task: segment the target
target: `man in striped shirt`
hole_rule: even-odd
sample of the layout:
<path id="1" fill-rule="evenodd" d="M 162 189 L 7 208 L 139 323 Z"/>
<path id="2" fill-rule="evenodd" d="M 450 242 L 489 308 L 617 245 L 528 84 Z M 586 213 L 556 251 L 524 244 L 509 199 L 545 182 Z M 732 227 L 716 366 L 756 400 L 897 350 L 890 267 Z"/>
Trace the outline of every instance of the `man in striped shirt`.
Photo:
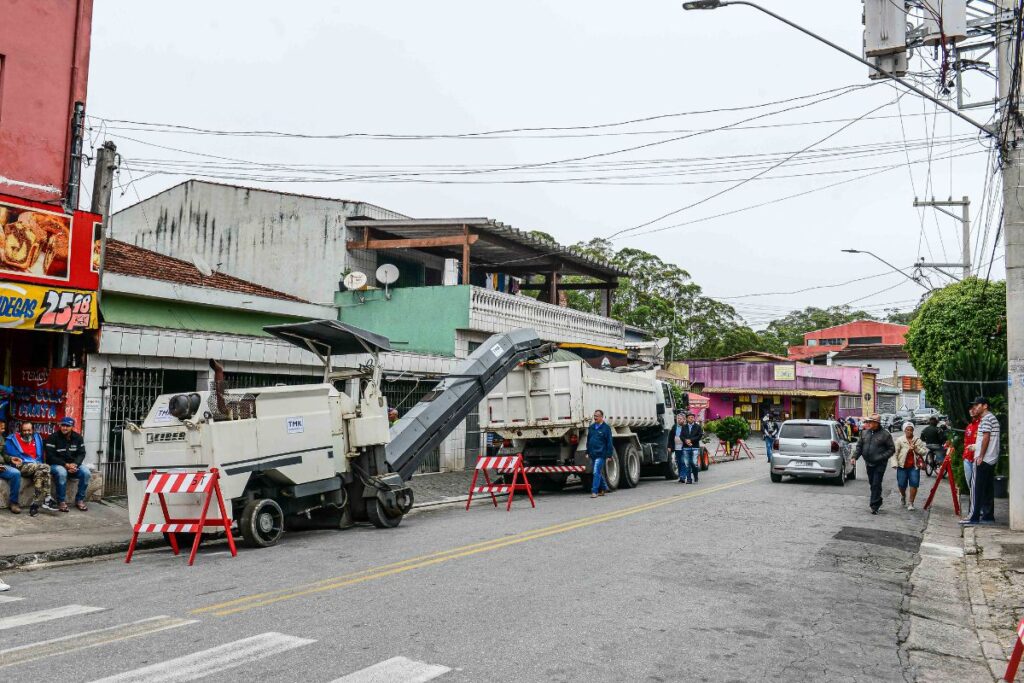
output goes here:
<path id="1" fill-rule="evenodd" d="M 994 473 L 1000 452 L 1000 426 L 995 416 L 989 409 L 988 398 L 978 396 L 972 403 L 976 410 L 975 415 L 980 418 L 974 449 L 974 480 L 971 485 L 971 515 L 966 519 L 961 521 L 962 525 L 994 524 Z"/>

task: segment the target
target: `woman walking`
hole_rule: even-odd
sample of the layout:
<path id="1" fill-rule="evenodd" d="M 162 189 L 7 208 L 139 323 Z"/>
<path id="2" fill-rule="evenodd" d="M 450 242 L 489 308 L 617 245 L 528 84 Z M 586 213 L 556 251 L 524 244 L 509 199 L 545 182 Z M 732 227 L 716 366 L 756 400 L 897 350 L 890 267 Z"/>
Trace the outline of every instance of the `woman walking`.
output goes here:
<path id="1" fill-rule="evenodd" d="M 897 482 L 903 505 L 909 511 L 913 511 L 916 497 L 920 482 L 920 473 L 919 466 L 920 458 L 928 454 L 928 448 L 922 440 L 914 436 L 914 426 L 910 421 L 903 423 L 903 434 L 894 441 L 895 450 L 890 460 L 890 466 L 896 470 Z M 910 491 L 908 504 L 907 493 L 908 486 Z"/>

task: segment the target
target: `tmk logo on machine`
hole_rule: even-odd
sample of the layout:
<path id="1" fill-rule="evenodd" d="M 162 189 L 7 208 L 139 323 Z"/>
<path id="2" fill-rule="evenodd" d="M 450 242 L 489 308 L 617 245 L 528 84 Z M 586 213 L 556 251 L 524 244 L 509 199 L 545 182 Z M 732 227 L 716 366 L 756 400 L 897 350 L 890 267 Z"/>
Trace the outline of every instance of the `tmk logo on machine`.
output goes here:
<path id="1" fill-rule="evenodd" d="M 286 423 L 287 433 L 292 434 L 304 433 L 304 417 L 290 417 L 286 419 Z"/>

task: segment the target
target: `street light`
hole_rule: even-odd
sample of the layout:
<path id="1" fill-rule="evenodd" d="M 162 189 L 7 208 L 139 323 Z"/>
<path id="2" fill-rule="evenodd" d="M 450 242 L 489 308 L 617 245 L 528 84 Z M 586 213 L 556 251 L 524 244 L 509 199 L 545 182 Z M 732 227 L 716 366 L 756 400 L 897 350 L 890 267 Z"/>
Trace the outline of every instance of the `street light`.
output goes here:
<path id="1" fill-rule="evenodd" d="M 909 275 L 889 262 L 870 251 L 851 249 L 843 249 L 841 252 L 855 254 L 867 254 L 878 260 L 893 270 L 899 273 L 908 279 L 929 291 L 932 290 L 917 279 Z"/>
<path id="2" fill-rule="evenodd" d="M 819 41 L 878 72 L 884 76 L 892 79 L 916 94 L 927 99 L 990 136 L 996 136 L 996 131 L 990 129 L 984 125 L 966 116 L 956 109 L 911 83 L 823 37 L 755 3 L 744 0 L 696 0 L 688 2 L 683 2 L 683 10 L 711 10 L 730 5 L 746 5 L 754 8 L 778 20 Z"/>

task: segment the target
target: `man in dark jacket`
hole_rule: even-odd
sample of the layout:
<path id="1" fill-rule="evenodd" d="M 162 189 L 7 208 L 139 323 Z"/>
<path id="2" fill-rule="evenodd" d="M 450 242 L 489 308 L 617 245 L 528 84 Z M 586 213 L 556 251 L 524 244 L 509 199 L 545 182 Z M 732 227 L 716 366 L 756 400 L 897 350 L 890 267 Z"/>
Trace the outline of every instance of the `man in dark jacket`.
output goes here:
<path id="1" fill-rule="evenodd" d="M 614 454 L 614 448 L 612 432 L 610 427 L 604 420 L 604 414 L 602 410 L 595 410 L 592 424 L 588 427 L 586 448 L 588 457 L 591 461 L 593 466 L 592 499 L 602 495 L 610 490 L 604 476 L 604 468 L 606 460 Z"/>
<path id="2" fill-rule="evenodd" d="M 882 504 L 882 480 L 890 458 L 895 452 L 895 445 L 889 432 L 881 428 L 881 420 L 879 414 L 873 414 L 865 418 L 859 434 L 859 439 L 852 459 L 855 465 L 857 458 L 864 457 L 870 488 L 870 508 L 873 515 L 877 513 Z"/>
<path id="3" fill-rule="evenodd" d="M 85 455 L 85 446 L 81 435 L 73 430 L 74 418 L 64 417 L 60 422 L 57 430 L 45 440 L 46 463 L 50 466 L 51 473 L 56 481 L 58 508 L 61 512 L 68 512 L 68 506 L 66 500 L 67 478 L 72 477 L 77 478 L 78 482 L 75 505 L 79 510 L 84 511 L 88 509 L 85 501 L 86 493 L 91 476 L 90 470 L 82 465 Z"/>

